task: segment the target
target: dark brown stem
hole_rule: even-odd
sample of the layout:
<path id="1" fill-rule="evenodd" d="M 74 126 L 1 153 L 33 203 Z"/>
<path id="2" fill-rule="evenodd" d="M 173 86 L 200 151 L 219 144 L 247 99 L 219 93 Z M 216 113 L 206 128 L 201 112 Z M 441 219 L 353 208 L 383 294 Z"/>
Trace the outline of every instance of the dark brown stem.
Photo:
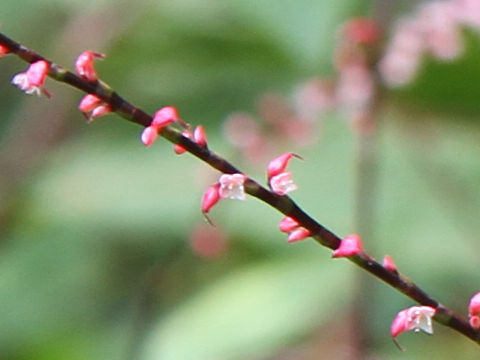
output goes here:
<path id="1" fill-rule="evenodd" d="M 9 49 L 9 51 L 29 63 L 41 60 L 47 61 L 50 65 L 49 77 L 81 90 L 86 93 L 94 94 L 101 98 L 112 107 L 117 114 L 126 119 L 145 127 L 150 125 L 152 117 L 142 110 L 129 103 L 115 92 L 106 84 L 100 81 L 96 82 L 89 82 L 31 50 L 0 33 L 0 43 Z M 347 258 L 351 261 L 376 277 L 382 280 L 418 303 L 436 308 L 435 320 L 453 329 L 480 344 L 480 333 L 469 326 L 468 322 L 435 300 L 402 274 L 390 272 L 366 253 Z M 245 190 L 248 194 L 257 198 L 284 214 L 295 218 L 300 224 L 311 232 L 313 238 L 319 243 L 333 250 L 339 246 L 341 238 L 316 221 L 300 208 L 290 197 L 277 195 L 263 187 L 249 177 L 245 184 Z M 181 135 L 180 131 L 170 126 L 162 129 L 161 136 L 173 143 L 182 145 L 186 150 L 222 173 L 240 173 L 242 172 L 226 160 L 207 148 L 198 145 L 189 139 Z"/>

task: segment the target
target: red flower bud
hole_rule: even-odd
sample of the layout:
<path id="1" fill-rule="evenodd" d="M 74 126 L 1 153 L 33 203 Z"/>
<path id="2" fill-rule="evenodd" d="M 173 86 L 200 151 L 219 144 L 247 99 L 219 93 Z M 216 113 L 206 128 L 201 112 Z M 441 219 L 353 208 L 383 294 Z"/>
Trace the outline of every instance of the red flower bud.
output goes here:
<path id="1" fill-rule="evenodd" d="M 347 257 L 357 255 L 363 253 L 362 242 L 361 237 L 355 233 L 344 238 L 341 242 L 338 248 L 333 252 L 332 257 L 336 258 L 339 257 Z"/>
<path id="2" fill-rule="evenodd" d="M 293 218 L 291 217 L 287 216 L 283 218 L 279 224 L 279 227 L 280 231 L 287 233 L 288 233 L 294 230 L 300 226 L 298 222 Z"/>
<path id="3" fill-rule="evenodd" d="M 308 229 L 301 227 L 300 227 L 296 229 L 292 231 L 291 231 L 287 239 L 288 242 L 290 243 L 302 240 L 308 238 L 311 234 L 311 233 Z"/>
<path id="4" fill-rule="evenodd" d="M 207 142 L 205 130 L 203 126 L 200 125 L 195 128 L 193 135 L 194 142 L 198 144 L 200 146 L 205 147 L 207 146 Z"/>
<path id="5" fill-rule="evenodd" d="M 284 172 L 291 158 L 294 157 L 300 158 L 299 156 L 293 153 L 286 153 L 282 155 L 281 155 L 270 161 L 268 165 L 267 170 L 268 179 L 272 178 L 274 176 L 278 175 L 283 172 Z"/>

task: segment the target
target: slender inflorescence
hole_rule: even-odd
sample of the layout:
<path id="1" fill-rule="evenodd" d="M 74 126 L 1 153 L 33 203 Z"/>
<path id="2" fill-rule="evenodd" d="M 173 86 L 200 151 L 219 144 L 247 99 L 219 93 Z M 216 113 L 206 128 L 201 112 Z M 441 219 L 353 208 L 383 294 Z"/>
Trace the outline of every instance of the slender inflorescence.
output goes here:
<path id="1" fill-rule="evenodd" d="M 285 215 L 279 226 L 281 231 L 288 233 L 288 241 L 293 242 L 312 237 L 320 244 L 334 251 L 332 257 L 346 257 L 355 264 L 427 308 L 420 307 L 410 311 L 413 315 L 401 320 L 396 319 L 392 332 L 395 337 L 402 331 L 411 329 L 430 330 L 430 317 L 440 323 L 453 329 L 480 344 L 480 331 L 475 329 L 464 319 L 434 299 L 410 280 L 399 272 L 389 256 L 382 265 L 364 251 L 359 235 L 350 235 L 343 239 L 333 233 L 302 210 L 286 193 L 295 190 L 296 186 L 285 169 L 289 160 L 297 155 L 288 152 L 271 161 L 267 173 L 269 189 L 261 185 L 238 169 L 228 161 L 214 152 L 208 147 L 203 127 L 198 127 L 191 133 L 188 125 L 178 118 L 174 108 L 166 107 L 159 110 L 153 117 L 121 97 L 109 86 L 98 78 L 93 68 L 89 68 L 94 58 L 104 58 L 103 54 L 85 52 L 76 65 L 79 76 L 58 65 L 0 33 L 0 55 L 11 53 L 31 64 L 35 64 L 34 71 L 38 68 L 54 80 L 65 83 L 82 91 L 87 94 L 78 107 L 89 120 L 113 111 L 125 119 L 145 127 L 141 138 L 145 145 L 151 145 L 158 135 L 175 144 L 176 153 L 188 152 L 205 162 L 223 174 L 218 183 L 211 186 L 204 195 L 202 210 L 205 214 L 222 198 L 231 198 L 242 199 L 245 193 L 257 198 Z M 27 92 L 50 94 L 43 88 L 43 82 L 31 84 L 19 81 L 25 79 L 22 74 L 17 85 Z M 477 309 L 471 306 L 470 318 L 475 317 L 470 323 L 477 325 Z M 419 310 L 434 308 L 426 316 Z M 36 72 L 32 78 L 39 78 Z M 184 130 L 177 129 L 179 124 Z M 32 88 L 26 85 L 37 86 Z"/>

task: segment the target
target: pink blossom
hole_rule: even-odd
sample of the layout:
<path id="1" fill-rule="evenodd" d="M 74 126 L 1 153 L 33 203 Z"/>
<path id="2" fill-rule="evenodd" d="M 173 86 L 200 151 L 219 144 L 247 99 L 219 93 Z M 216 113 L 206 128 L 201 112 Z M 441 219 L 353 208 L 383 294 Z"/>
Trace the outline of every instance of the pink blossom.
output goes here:
<path id="1" fill-rule="evenodd" d="M 289 216 L 287 216 L 283 218 L 279 224 L 279 227 L 280 231 L 287 233 L 288 233 L 294 230 L 300 226 L 300 224 L 293 218 Z"/>
<path id="2" fill-rule="evenodd" d="M 220 186 L 219 193 L 221 198 L 226 198 L 240 200 L 245 200 L 246 198 L 244 187 L 244 183 L 247 177 L 243 174 L 238 173 L 234 174 L 222 174 L 219 180 Z"/>
<path id="3" fill-rule="evenodd" d="M 290 243 L 302 240 L 308 238 L 311 234 L 310 230 L 307 229 L 302 227 L 299 227 L 290 232 L 288 237 L 287 240 Z"/>
<path id="4" fill-rule="evenodd" d="M 180 121 L 179 120 L 179 118 L 178 113 L 176 108 L 172 106 L 167 106 L 158 110 L 154 115 L 151 125 L 158 127 L 160 129 L 166 126 L 171 123 Z"/>
<path id="5" fill-rule="evenodd" d="M 339 247 L 333 251 L 332 257 L 336 258 L 341 257 L 347 257 L 357 255 L 363 253 L 362 242 L 360 235 L 354 234 L 348 236 L 341 240 Z"/>
<path id="6" fill-rule="evenodd" d="M 87 94 L 81 101 L 78 106 L 78 109 L 84 114 L 88 121 L 92 121 L 95 118 L 103 116 L 108 114 L 113 111 L 112 107 L 97 96 L 93 94 Z"/>
<path id="7" fill-rule="evenodd" d="M 107 55 L 90 51 L 85 51 L 78 56 L 75 62 L 75 67 L 76 71 L 80 76 L 88 81 L 93 82 L 97 81 L 98 77 L 94 67 L 94 59 L 97 58 L 104 59 Z"/>
<path id="8" fill-rule="evenodd" d="M 267 167 L 267 174 L 269 179 L 274 176 L 278 175 L 283 172 L 284 172 L 291 158 L 294 157 L 300 158 L 299 156 L 293 153 L 286 153 L 277 157 L 270 161 Z"/>
<path id="9" fill-rule="evenodd" d="M 389 271 L 395 273 L 397 273 L 397 269 L 396 265 L 393 260 L 389 255 L 385 255 L 383 259 L 383 267 Z"/>
<path id="10" fill-rule="evenodd" d="M 299 188 L 298 187 L 291 178 L 292 175 L 291 172 L 283 172 L 279 174 L 270 178 L 269 185 L 273 192 L 279 195 L 285 195 Z"/>
<path id="11" fill-rule="evenodd" d="M 17 74 L 13 78 L 11 82 L 22 90 L 29 94 L 33 94 L 41 95 L 41 92 L 48 97 L 51 97 L 51 94 L 43 87 L 46 77 L 48 74 L 50 67 L 49 63 L 44 60 L 40 60 L 35 62 L 30 65 L 26 72 Z"/>
<path id="12" fill-rule="evenodd" d="M 391 336 L 395 338 L 402 333 L 406 331 L 414 330 L 414 332 L 422 331 L 428 334 L 433 334 L 432 322 L 432 318 L 435 314 L 435 308 L 428 306 L 413 306 L 399 312 L 392 323 L 391 328 Z"/>
<path id="13" fill-rule="evenodd" d="M 206 147 L 207 145 L 206 133 L 204 127 L 201 125 L 200 125 L 196 127 L 193 134 L 193 139 L 195 143 L 202 147 Z"/>
<path id="14" fill-rule="evenodd" d="M 472 328 L 476 329 L 480 329 L 480 292 L 474 295 L 471 299 L 469 303 L 468 311 L 469 313 L 469 321 Z"/>
<path id="15" fill-rule="evenodd" d="M 152 126 L 148 126 L 142 131 L 141 138 L 142 143 L 146 146 L 150 146 L 155 142 L 158 137 L 158 132 L 156 127 Z"/>

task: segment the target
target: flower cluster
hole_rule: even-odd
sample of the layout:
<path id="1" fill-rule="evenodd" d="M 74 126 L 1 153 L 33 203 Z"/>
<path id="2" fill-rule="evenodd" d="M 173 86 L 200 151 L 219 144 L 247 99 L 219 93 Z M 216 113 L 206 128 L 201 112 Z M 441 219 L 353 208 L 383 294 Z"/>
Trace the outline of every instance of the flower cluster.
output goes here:
<path id="1" fill-rule="evenodd" d="M 414 14 L 397 21 L 392 37 L 387 47 L 386 52 L 379 64 L 379 70 L 385 82 L 391 86 L 402 86 L 413 80 L 418 72 L 421 63 L 421 59 L 424 54 L 428 54 L 440 60 L 449 61 L 458 58 L 462 53 L 464 46 L 461 37 L 461 28 L 465 25 L 480 31 L 480 2 L 476 0 L 440 0 L 428 2 L 419 6 Z"/>

